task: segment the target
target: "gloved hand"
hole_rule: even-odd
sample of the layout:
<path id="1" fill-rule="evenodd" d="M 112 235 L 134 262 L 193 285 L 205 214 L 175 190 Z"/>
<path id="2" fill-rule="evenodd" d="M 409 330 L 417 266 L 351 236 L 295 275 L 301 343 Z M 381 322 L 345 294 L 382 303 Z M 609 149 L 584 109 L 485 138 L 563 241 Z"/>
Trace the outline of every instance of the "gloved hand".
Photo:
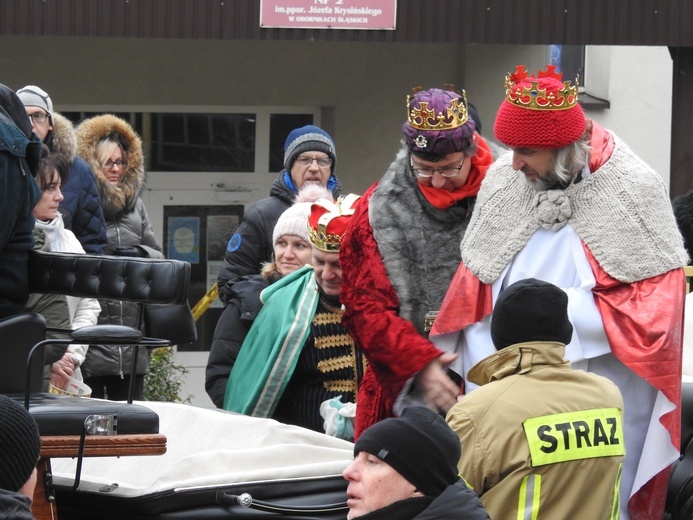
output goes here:
<path id="1" fill-rule="evenodd" d="M 146 252 L 142 247 L 138 246 L 116 246 L 113 252 L 113 255 L 120 256 L 136 257 L 145 258 L 148 256 Z"/>

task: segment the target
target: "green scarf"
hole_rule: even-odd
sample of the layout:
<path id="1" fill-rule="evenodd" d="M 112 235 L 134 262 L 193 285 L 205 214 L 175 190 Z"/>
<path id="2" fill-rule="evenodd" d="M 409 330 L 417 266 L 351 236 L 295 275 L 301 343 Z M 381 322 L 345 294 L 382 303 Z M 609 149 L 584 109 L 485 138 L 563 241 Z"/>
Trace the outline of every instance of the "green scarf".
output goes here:
<path id="1" fill-rule="evenodd" d="M 260 294 L 264 304 L 247 335 L 232 370 L 227 384 L 223 409 L 257 417 L 271 417 L 294 371 L 299 355 L 310 332 L 319 297 L 319 293 L 312 266 L 306 266 L 273 283 Z"/>

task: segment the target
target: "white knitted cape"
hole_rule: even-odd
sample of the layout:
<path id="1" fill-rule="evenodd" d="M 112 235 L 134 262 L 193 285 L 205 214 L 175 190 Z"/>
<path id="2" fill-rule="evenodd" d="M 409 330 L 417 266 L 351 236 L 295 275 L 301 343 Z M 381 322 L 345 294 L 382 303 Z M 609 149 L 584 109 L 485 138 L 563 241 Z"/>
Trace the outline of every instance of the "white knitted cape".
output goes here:
<path id="1" fill-rule="evenodd" d="M 633 153 L 627 145 L 615 136 L 615 147 L 611 156 L 605 164 L 585 179 L 562 190 L 535 191 L 526 181 L 522 173 L 511 168 L 512 154 L 503 155 L 489 170 L 480 190 L 475 210 L 461 245 L 462 262 L 484 283 L 489 284 L 495 281 L 517 252 L 523 248 L 532 234 L 539 228 L 558 229 L 567 223 L 571 224 L 606 273 L 621 282 L 630 283 L 649 278 L 686 265 L 687 255 L 677 228 L 665 186 L 659 175 Z"/>

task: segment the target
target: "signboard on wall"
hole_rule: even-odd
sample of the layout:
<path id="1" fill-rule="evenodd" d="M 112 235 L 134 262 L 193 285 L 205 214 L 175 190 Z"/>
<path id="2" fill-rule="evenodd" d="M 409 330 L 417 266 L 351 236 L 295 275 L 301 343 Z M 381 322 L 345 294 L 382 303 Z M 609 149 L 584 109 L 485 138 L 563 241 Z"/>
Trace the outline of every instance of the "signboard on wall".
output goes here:
<path id="1" fill-rule="evenodd" d="M 281 28 L 326 29 L 394 30 L 396 22 L 396 0 L 261 0 L 260 21 L 260 26 L 264 28 L 276 27 Z"/>

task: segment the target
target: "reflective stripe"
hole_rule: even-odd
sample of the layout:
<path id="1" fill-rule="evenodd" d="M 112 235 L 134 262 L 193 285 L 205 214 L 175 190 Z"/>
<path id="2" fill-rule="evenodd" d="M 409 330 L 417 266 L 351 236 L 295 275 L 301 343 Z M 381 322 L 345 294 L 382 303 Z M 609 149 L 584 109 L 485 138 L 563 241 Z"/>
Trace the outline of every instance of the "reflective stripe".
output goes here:
<path id="1" fill-rule="evenodd" d="M 519 491 L 517 520 L 537 520 L 540 507 L 541 475 L 529 475 L 524 477 Z"/>
<path id="2" fill-rule="evenodd" d="M 619 466 L 615 483 L 612 504 L 612 509 L 610 517 L 610 520 L 618 520 L 620 517 L 620 487 L 622 472 L 623 465 L 621 463 Z"/>
<path id="3" fill-rule="evenodd" d="M 574 460 L 625 455 L 625 446 L 623 442 L 623 428 L 622 413 L 619 408 L 603 408 L 550 415 L 527 419 L 523 423 L 531 457 L 532 466 L 534 467 Z"/>

